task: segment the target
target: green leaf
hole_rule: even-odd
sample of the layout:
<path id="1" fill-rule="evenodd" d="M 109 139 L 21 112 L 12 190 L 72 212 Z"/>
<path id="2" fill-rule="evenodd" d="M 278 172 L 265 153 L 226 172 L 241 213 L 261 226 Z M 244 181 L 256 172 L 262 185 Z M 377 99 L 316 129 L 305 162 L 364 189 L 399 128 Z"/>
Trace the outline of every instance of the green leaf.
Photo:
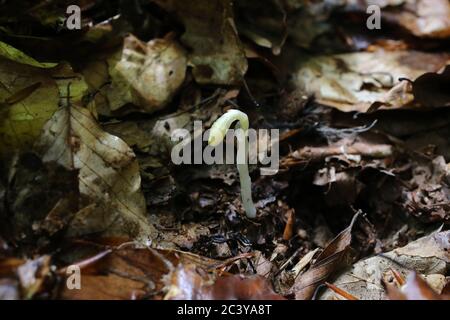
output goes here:
<path id="1" fill-rule="evenodd" d="M 39 68 L 50 68 L 55 67 L 58 63 L 44 63 L 40 62 L 29 56 L 23 52 L 15 48 L 4 42 L 0 41 L 0 56 L 1 56 L 9 60 Z"/>

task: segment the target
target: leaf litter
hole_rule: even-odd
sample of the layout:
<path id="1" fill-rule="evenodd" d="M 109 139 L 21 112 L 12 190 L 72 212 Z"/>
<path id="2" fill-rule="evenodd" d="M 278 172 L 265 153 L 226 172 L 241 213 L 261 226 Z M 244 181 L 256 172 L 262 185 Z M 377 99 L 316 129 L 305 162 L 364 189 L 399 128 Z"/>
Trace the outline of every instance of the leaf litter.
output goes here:
<path id="1" fill-rule="evenodd" d="M 0 4 L 0 162 L 0 299 L 365 299 L 436 300 L 449 298 L 448 247 L 450 164 L 449 124 L 449 3 L 443 0 L 370 1 L 380 7 L 382 30 L 372 31 L 366 28 L 368 1 L 200 1 L 186 7 L 185 1 L 138 1 L 128 4 L 118 1 L 80 1 L 82 30 L 64 29 L 66 1 L 50 0 L 28 5 L 28 1 Z M 247 219 L 241 202 L 237 170 L 231 165 L 176 165 L 171 162 L 172 133 L 179 128 L 194 133 L 193 122 L 200 119 L 206 128 L 230 108 L 245 110 L 253 128 L 280 130 L 280 169 L 275 176 L 261 176 L 258 166 L 250 166 L 253 194 L 258 212 L 257 219 Z M 67 288 L 69 266 L 79 266 L 83 278 L 81 291 Z"/>

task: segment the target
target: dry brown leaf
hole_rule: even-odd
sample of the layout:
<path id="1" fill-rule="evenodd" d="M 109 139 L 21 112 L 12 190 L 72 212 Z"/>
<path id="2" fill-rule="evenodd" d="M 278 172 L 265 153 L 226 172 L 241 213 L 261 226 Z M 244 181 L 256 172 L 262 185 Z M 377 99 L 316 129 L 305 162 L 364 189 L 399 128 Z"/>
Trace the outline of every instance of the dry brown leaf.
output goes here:
<path id="1" fill-rule="evenodd" d="M 293 74 L 292 84 L 301 95 L 314 96 L 319 103 L 336 108 L 341 111 L 348 112 L 353 111 L 364 112 L 382 107 L 392 109 L 403 108 L 410 105 L 413 101 L 413 95 L 407 92 L 398 79 L 405 78 L 413 80 L 427 72 L 435 72 L 447 64 L 450 58 L 449 54 L 432 54 L 413 51 L 387 52 L 378 51 L 376 52 L 363 52 L 328 56 L 310 57 L 301 56 L 297 58 L 300 64 Z"/>
<path id="2" fill-rule="evenodd" d="M 139 106 L 146 112 L 152 112 L 162 108 L 168 103 L 184 81 L 187 65 L 187 59 L 184 50 L 172 39 L 155 39 L 145 43 L 141 41 L 132 35 L 128 35 L 124 40 L 121 59 L 110 72 L 114 84 L 119 85 L 125 84 L 126 88 L 130 88 L 131 98 L 131 102 Z M 116 81 L 116 77 L 122 77 L 121 81 Z"/>
<path id="3" fill-rule="evenodd" d="M 266 278 L 259 276 L 251 276 L 233 275 L 223 276 L 216 278 L 199 270 L 193 265 L 179 265 L 177 269 L 168 276 L 168 292 L 165 299 L 176 300 L 285 300 L 282 296 L 276 294 L 268 283 Z"/>
<path id="4" fill-rule="evenodd" d="M 134 154 L 130 147 L 120 139 L 103 131 L 87 109 L 72 105 L 58 110 L 45 126 L 44 131 L 36 147 L 41 153 L 45 163 L 55 162 L 70 170 L 79 170 L 79 188 L 80 194 L 86 197 L 89 201 L 95 203 L 89 209 L 79 213 L 72 221 L 67 235 L 71 236 L 96 232 L 100 232 L 105 235 L 124 235 L 132 237 L 140 236 L 154 238 L 156 231 L 146 218 L 146 205 L 140 186 L 139 167 Z"/>
<path id="5" fill-rule="evenodd" d="M 13 212 L 9 217 L 9 237 L 22 244 L 35 246 L 38 241 L 40 247 L 45 247 L 49 239 L 56 235 L 67 227 L 67 223 L 79 209 L 79 199 L 77 171 L 72 171 L 58 164 L 53 163 L 45 164 L 35 153 L 27 152 L 12 158 L 8 171 L 9 178 L 8 189 L 5 199 L 5 204 Z"/>
<path id="6" fill-rule="evenodd" d="M 29 260 L 17 268 L 17 274 L 20 281 L 20 284 L 23 291 L 22 296 L 26 299 L 30 299 L 37 293 L 42 290 L 45 278 L 49 275 L 50 271 L 50 256 L 43 256 L 33 260 Z"/>
<path id="7" fill-rule="evenodd" d="M 61 284 L 60 298 L 65 299 L 133 299 L 160 296 L 162 291 L 167 292 L 165 279 L 174 275 L 180 266 L 187 265 L 208 269 L 220 262 L 190 253 L 175 250 L 124 248 L 120 248 L 100 252 L 100 255 L 96 255 L 77 262 L 70 262 L 80 266 L 82 275 L 81 290 L 68 290 L 63 280 Z M 195 280 L 187 277 L 186 282 Z"/>
<path id="8" fill-rule="evenodd" d="M 1 279 L 0 280 L 0 300 L 16 300 L 20 299 L 20 290 L 18 281 L 14 279 L 7 278 L 3 278 Z"/>
<path id="9" fill-rule="evenodd" d="M 450 95 L 449 91 L 450 85 L 450 65 L 447 65 L 444 70 L 440 73 L 426 73 L 417 78 L 412 84 L 412 88 L 415 100 L 424 106 L 433 107 L 437 107 L 450 106 Z"/>
<path id="10" fill-rule="evenodd" d="M 346 0 L 347 9 L 361 11 L 365 13 L 369 5 L 376 5 L 381 8 L 381 16 L 382 20 L 381 25 L 386 22 L 402 28 L 406 30 L 413 35 L 418 37 L 427 38 L 444 39 L 450 37 L 450 4 L 448 0 L 365 0 L 361 1 L 351 0 Z"/>
<path id="11" fill-rule="evenodd" d="M 189 55 L 189 62 L 193 67 L 193 74 L 196 81 L 201 84 L 231 85 L 240 83 L 247 70 L 247 61 L 245 57 L 245 53 L 241 45 L 233 19 L 232 4 L 231 0 L 199 0 L 186 5 L 185 0 L 151 0 L 164 9 L 173 14 L 184 24 L 186 31 L 181 37 L 181 41 L 191 52 Z"/>
<path id="12" fill-rule="evenodd" d="M 450 300 L 450 296 L 446 295 L 440 295 L 433 289 L 430 286 L 425 280 L 414 272 L 411 272 L 408 276 L 405 284 L 400 288 L 393 286 L 387 286 L 388 295 L 390 300 Z"/>
<path id="13" fill-rule="evenodd" d="M 291 292 L 295 293 L 296 300 L 309 300 L 313 295 L 317 286 L 325 282 L 328 278 L 342 263 L 350 247 L 352 236 L 352 230 L 355 222 L 359 214 L 355 214 L 349 226 L 333 239 L 330 243 L 317 258 L 315 262 L 311 265 L 310 269 L 296 279 L 295 283 L 291 289 Z"/>
<path id="14" fill-rule="evenodd" d="M 448 252 L 450 245 L 450 231 L 436 232 L 429 236 L 421 238 L 409 244 L 404 247 L 398 248 L 381 256 L 377 256 L 362 260 L 356 263 L 350 268 L 346 270 L 333 281 L 333 284 L 351 294 L 361 300 L 383 300 L 387 298 L 384 283 L 388 284 L 392 283 L 395 279 L 391 272 L 391 268 L 397 271 L 404 276 L 413 270 L 428 277 L 431 275 L 438 275 L 443 279 L 450 262 L 450 256 Z M 329 290 L 321 295 L 320 299 L 333 299 L 334 293 Z M 434 290 L 442 290 L 441 285 L 437 285 Z M 429 284 L 436 283 L 431 281 L 433 277 L 427 279 Z"/>

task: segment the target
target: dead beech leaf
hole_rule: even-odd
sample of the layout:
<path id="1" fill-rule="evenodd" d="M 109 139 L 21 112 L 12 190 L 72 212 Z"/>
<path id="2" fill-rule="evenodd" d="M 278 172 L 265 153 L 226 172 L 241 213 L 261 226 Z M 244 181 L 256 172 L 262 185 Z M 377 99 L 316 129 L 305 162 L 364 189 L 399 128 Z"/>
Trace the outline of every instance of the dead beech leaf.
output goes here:
<path id="1" fill-rule="evenodd" d="M 333 284 L 361 300 L 383 300 L 387 299 L 387 295 L 384 283 L 388 284 L 395 282 L 395 277 L 392 273 L 392 269 L 396 270 L 402 276 L 409 274 L 411 270 L 424 275 L 425 279 L 430 285 L 434 285 L 435 291 L 440 291 L 445 284 L 438 284 L 436 281 L 432 282 L 434 276 L 438 276 L 444 278 L 449 265 L 450 259 L 448 252 L 450 245 L 450 231 L 437 232 L 412 242 L 405 246 L 386 253 L 382 256 L 376 256 L 359 261 L 350 268 L 343 271 L 333 282 Z M 333 298 L 335 294 L 331 290 L 326 290 L 320 297 L 320 299 L 328 300 Z"/>
<path id="2" fill-rule="evenodd" d="M 365 0 L 359 1 L 351 0 L 346 2 L 347 9 L 351 11 L 357 10 L 366 13 L 368 5 L 376 5 L 381 8 L 382 14 L 382 20 L 401 28 L 407 31 L 412 35 L 423 38 L 444 39 L 450 37 L 450 3 L 446 0 L 410 0 L 406 1 L 402 0 Z"/>
<path id="3" fill-rule="evenodd" d="M 191 52 L 189 55 L 189 64 L 193 65 L 193 74 L 196 81 L 201 84 L 231 85 L 240 83 L 247 70 L 247 62 L 244 51 L 239 40 L 233 18 L 232 3 L 230 0 L 199 0 L 186 5 L 185 0 L 151 0 L 162 8 L 175 15 L 184 24 L 186 31 L 181 37 L 181 41 Z"/>
<path id="4" fill-rule="evenodd" d="M 29 260 L 17 268 L 17 274 L 23 291 L 23 295 L 25 299 L 31 298 L 37 293 L 41 290 L 44 283 L 45 278 L 49 275 L 50 271 L 50 256 L 43 256 L 33 260 Z"/>
<path id="5" fill-rule="evenodd" d="M 120 76 L 130 89 L 133 103 L 141 107 L 145 112 L 151 112 L 159 109 L 165 106 L 170 100 L 184 81 L 187 64 L 187 59 L 184 50 L 172 39 L 154 39 L 145 44 L 131 34 L 124 39 L 121 59 L 115 66 L 111 73 L 114 82 L 115 77 Z"/>
<path id="6" fill-rule="evenodd" d="M 45 247 L 48 240 L 62 231 L 73 216 L 79 209 L 78 172 L 70 170 L 58 164 L 52 163 L 43 163 L 39 156 L 32 152 L 25 152 L 14 157 L 8 167 L 8 191 L 3 203 L 12 211 L 9 218 L 10 237 L 18 243 L 31 245 L 35 246 L 37 241 L 40 247 Z"/>
<path id="7" fill-rule="evenodd" d="M 412 215 L 417 217 L 423 221 L 431 221 L 429 222 L 440 221 L 444 222 L 450 218 L 449 210 L 450 206 L 448 201 L 450 194 L 449 186 L 446 182 L 447 170 L 447 164 L 444 156 L 438 156 L 434 159 L 427 159 L 427 161 L 414 163 L 411 171 L 412 176 L 408 183 L 415 186 L 413 190 L 407 189 L 403 189 L 403 196 L 405 200 L 404 205 L 405 211 Z"/>
<path id="8" fill-rule="evenodd" d="M 353 218 L 349 226 L 333 239 L 329 245 L 325 248 L 308 270 L 297 278 L 291 290 L 295 295 L 296 300 L 307 300 L 312 297 L 317 286 L 325 282 L 330 275 L 336 270 L 343 261 L 350 247 L 352 236 L 352 230 L 355 222 L 359 214 L 357 213 Z"/>
<path id="9" fill-rule="evenodd" d="M 203 270 L 198 270 L 195 265 L 191 264 L 185 265 L 180 264 L 167 278 L 168 283 L 167 285 L 168 291 L 165 297 L 166 300 L 285 300 L 282 296 L 276 294 L 268 283 L 266 278 L 259 276 L 250 276 L 234 275 L 222 276 L 216 279 L 213 275 L 205 273 Z"/>
<path id="10" fill-rule="evenodd" d="M 0 280 L 0 300 L 19 300 L 20 298 L 20 290 L 18 281 L 14 279 L 8 278 L 3 278 L 1 279 Z"/>
<path id="11" fill-rule="evenodd" d="M 437 107 L 450 106 L 450 94 L 449 90 L 450 86 L 450 65 L 447 65 L 444 70 L 440 73 L 426 73 L 417 78 L 412 84 L 412 88 L 414 96 L 414 99 L 424 106 L 433 107 Z"/>
<path id="12" fill-rule="evenodd" d="M 381 51 L 375 52 L 362 52 L 346 54 L 312 57 L 301 56 L 299 59 L 300 63 L 293 74 L 292 85 L 301 95 L 314 96 L 317 102 L 337 109 L 344 112 L 356 111 L 363 112 L 379 108 L 385 108 L 394 109 L 412 106 L 413 97 L 403 85 L 399 85 L 399 79 L 404 78 L 413 80 L 427 72 L 435 72 L 447 64 L 450 58 L 449 54 L 432 54 L 413 51 L 386 52 Z"/>
<path id="13" fill-rule="evenodd" d="M 414 272 L 411 272 L 408 276 L 404 285 L 400 288 L 393 286 L 387 286 L 388 295 L 390 300 L 450 300 L 450 296 L 446 295 L 440 295 L 434 291 L 424 279 Z"/>
<path id="14" fill-rule="evenodd" d="M 95 100 L 98 112 L 104 115 L 110 115 L 116 113 L 125 113 L 136 110 L 143 112 L 151 113 L 164 107 L 172 98 L 184 81 L 187 67 L 187 58 L 184 50 L 170 35 L 163 39 L 154 39 L 146 43 L 141 41 L 133 35 L 128 35 L 124 39 L 122 48 L 112 53 L 97 56 L 89 62 L 82 72 L 91 90 L 98 90 Z M 136 108 L 130 106 L 125 109 L 121 108 L 130 103 Z"/>
<path id="15" fill-rule="evenodd" d="M 284 298 L 278 294 L 275 293 L 269 284 L 266 278 L 259 276 L 249 276 L 247 277 L 239 275 L 234 275 L 230 276 L 223 276 L 216 280 L 211 293 L 211 298 L 217 300 L 284 300 Z"/>
<path id="16" fill-rule="evenodd" d="M 83 215 L 74 216 L 68 231 L 68 236 L 98 232 L 106 235 L 117 236 L 124 235 L 132 237 L 141 236 L 155 238 L 155 230 L 146 217 L 146 209 L 145 200 L 140 188 L 141 181 L 138 164 L 130 147 L 120 139 L 103 131 L 87 109 L 72 105 L 58 110 L 45 126 L 43 133 L 36 146 L 46 163 L 55 162 L 70 170 L 79 170 L 79 193 L 95 205 L 88 211 L 83 211 Z"/>
<path id="17" fill-rule="evenodd" d="M 121 299 L 134 299 L 157 296 L 162 299 L 161 292 L 167 292 L 167 277 L 173 276 L 180 266 L 189 265 L 199 268 L 207 268 L 216 265 L 217 261 L 186 252 L 172 250 L 125 247 L 103 251 L 93 257 L 88 257 L 81 261 L 70 261 L 69 264 L 76 264 L 80 266 L 82 277 L 82 285 L 81 290 L 68 290 L 63 281 L 59 298 L 66 299 Z M 193 279 L 185 279 L 188 281 Z"/>
<path id="18" fill-rule="evenodd" d="M 250 1 L 244 1 L 233 3 L 236 7 L 235 11 L 236 15 L 236 22 L 239 33 L 250 39 L 256 44 L 261 47 L 270 48 L 275 55 L 279 54 L 287 38 L 287 24 L 286 20 L 287 16 L 283 7 L 279 1 L 275 0 L 267 1 L 262 6 L 260 1 L 256 0 L 252 0 Z"/>
<path id="19" fill-rule="evenodd" d="M 415 36 L 422 37 L 444 39 L 450 37 L 450 4 L 448 0 L 415 0 L 413 1 L 405 1 L 405 8 L 402 10 L 391 10 L 393 11 L 383 9 L 383 15 L 386 19 L 391 20 L 412 32 Z"/>

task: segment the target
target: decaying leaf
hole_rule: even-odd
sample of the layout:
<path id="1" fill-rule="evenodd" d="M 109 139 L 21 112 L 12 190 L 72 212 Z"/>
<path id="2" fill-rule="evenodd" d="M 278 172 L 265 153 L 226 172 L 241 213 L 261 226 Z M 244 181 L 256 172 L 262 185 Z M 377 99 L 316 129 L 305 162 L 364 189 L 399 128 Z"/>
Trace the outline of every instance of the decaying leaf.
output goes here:
<path id="1" fill-rule="evenodd" d="M 410 270 L 414 270 L 418 273 L 426 275 L 439 275 L 443 277 L 448 269 L 450 258 L 448 251 L 450 247 L 450 231 L 432 233 L 430 236 L 421 238 L 411 243 L 404 247 L 399 248 L 380 256 L 375 256 L 358 262 L 338 276 L 332 283 L 361 300 L 383 300 L 387 298 L 387 294 L 383 282 L 392 283 L 395 277 L 390 276 L 391 269 L 397 270 L 403 275 L 408 274 Z M 333 299 L 334 293 L 328 290 L 319 298 L 324 299 Z M 435 290 L 441 290 L 446 285 L 445 284 Z"/>
<path id="2" fill-rule="evenodd" d="M 161 294 L 169 290 L 165 279 L 182 265 L 189 265 L 207 269 L 215 266 L 218 262 L 214 260 L 201 257 L 190 253 L 173 250 L 128 248 L 124 247 L 105 251 L 95 261 L 90 257 L 81 261 L 69 262 L 80 266 L 83 282 L 81 290 L 70 290 L 62 283 L 61 288 L 60 299 L 142 299 L 156 296 L 162 298 Z M 195 279 L 185 278 L 186 285 Z"/>
<path id="3" fill-rule="evenodd" d="M 88 88 L 82 76 L 74 72 L 69 64 L 63 63 L 50 69 L 43 69 L 0 59 L 0 116 L 0 136 L 3 142 L 0 148 L 0 153 L 8 148 L 23 151 L 32 146 L 39 136 L 44 125 L 52 116 L 60 104 L 73 103 L 80 103 L 87 92 Z"/>
<path id="4" fill-rule="evenodd" d="M 446 295 L 440 295 L 421 277 L 414 272 L 411 272 L 408 276 L 406 282 L 402 287 L 398 288 L 394 286 L 387 286 L 389 299 L 394 300 L 450 300 L 450 296 Z"/>
<path id="5" fill-rule="evenodd" d="M 56 63 L 42 63 L 37 61 L 23 52 L 15 48 L 4 42 L 0 41 L 0 56 L 9 60 L 14 61 L 18 63 L 40 68 L 51 68 L 56 66 Z"/>
<path id="6" fill-rule="evenodd" d="M 18 300 L 20 297 L 20 290 L 19 286 L 18 281 L 14 279 L 3 278 L 1 279 L 0 280 L 0 300 Z"/>
<path id="7" fill-rule="evenodd" d="M 412 88 L 415 100 L 417 101 L 422 105 L 432 107 L 441 107 L 450 105 L 450 94 L 448 90 L 450 87 L 450 65 L 447 65 L 444 70 L 440 73 L 426 73 L 417 78 L 412 84 Z"/>
<path id="8" fill-rule="evenodd" d="M 387 52 L 379 51 L 375 52 L 353 53 L 330 56 L 312 57 L 303 57 L 297 70 L 293 75 L 292 85 L 304 95 L 309 96 L 314 96 L 319 103 L 336 108 L 345 112 L 353 111 L 366 112 L 373 106 L 383 106 L 390 109 L 401 108 L 412 105 L 413 95 L 399 83 L 399 79 L 404 78 L 413 80 L 427 72 L 435 72 L 446 65 L 450 56 L 446 54 L 437 55 L 413 51 L 397 52 Z M 427 61 L 425 64 L 420 61 Z"/>
<path id="9" fill-rule="evenodd" d="M 169 285 L 168 286 L 168 292 L 164 299 L 179 300 L 283 300 L 284 298 L 278 294 L 274 293 L 272 289 L 265 278 L 260 276 L 253 276 L 247 277 L 238 275 L 222 276 L 216 279 L 210 275 L 205 274 L 196 269 L 195 265 L 181 265 L 168 276 Z"/>
<path id="10" fill-rule="evenodd" d="M 59 97 L 59 93 L 57 83 L 52 79 L 50 74 L 42 71 L 41 69 L 1 59 L 0 64 L 0 133 L 1 141 L 0 152 L 4 154 L 12 149 L 23 149 L 31 146 L 39 135 L 42 128 L 46 121 L 51 117 L 58 107 Z"/>
<path id="11" fill-rule="evenodd" d="M 99 90 L 96 101 L 99 113 L 108 115 L 117 111 L 126 105 L 131 103 L 135 107 L 128 109 L 149 113 L 159 110 L 169 103 L 184 81 L 187 67 L 187 59 L 185 51 L 171 35 L 160 39 L 154 39 L 146 43 L 141 41 L 133 35 L 129 35 L 123 39 L 123 45 L 120 49 L 109 55 L 97 57 L 95 61 L 90 62 L 83 71 L 86 81 L 93 90 Z"/>
<path id="12" fill-rule="evenodd" d="M 48 275 L 50 271 L 50 256 L 43 256 L 34 260 L 30 260 L 26 262 L 17 269 L 18 277 L 20 281 L 21 286 L 24 292 L 23 296 L 27 299 L 32 297 L 41 290 L 45 279 Z"/>
<path id="13" fill-rule="evenodd" d="M 141 107 L 147 112 L 151 112 L 159 109 L 165 106 L 170 100 L 180 86 L 184 81 L 187 64 L 187 60 L 183 49 L 173 39 L 155 39 L 145 44 L 131 34 L 124 39 L 121 59 L 110 72 L 112 78 L 114 83 L 125 84 L 130 88 L 131 102 Z M 118 80 L 117 83 L 115 77 L 121 77 L 122 81 Z"/>
<path id="14" fill-rule="evenodd" d="M 403 193 L 405 200 L 404 206 L 406 211 L 424 221 L 447 221 L 450 217 L 448 211 L 450 207 L 448 200 L 450 196 L 450 189 L 446 182 L 447 172 L 447 165 L 444 157 L 439 156 L 430 161 L 416 163 L 412 169 L 413 176 L 410 181 L 411 188 L 405 188 Z"/>
<path id="15" fill-rule="evenodd" d="M 13 159 L 8 171 L 8 191 L 4 200 L 5 206 L 11 210 L 10 214 L 4 217 L 7 222 L 4 226 L 9 229 L 9 237 L 23 244 L 36 244 L 36 239 L 40 239 L 40 246 L 45 246 L 49 240 L 65 229 L 68 223 L 79 209 L 79 199 L 77 171 L 72 171 L 58 164 L 52 163 L 45 163 L 35 154 L 31 152 L 26 152 Z"/>
<path id="16" fill-rule="evenodd" d="M 342 263 L 350 247 L 352 236 L 352 230 L 355 222 L 359 214 L 356 214 L 353 218 L 351 224 L 337 236 L 330 243 L 320 254 L 308 270 L 297 278 L 294 285 L 291 290 L 294 293 L 297 300 L 306 300 L 312 297 L 317 286 L 325 282 L 328 278 Z"/>
<path id="17" fill-rule="evenodd" d="M 193 2 L 188 5 L 182 0 L 152 0 L 164 9 L 173 14 L 184 24 L 186 31 L 181 37 L 181 41 L 191 52 L 189 55 L 189 62 L 193 67 L 193 74 L 197 83 L 204 84 L 231 85 L 240 83 L 247 70 L 247 61 L 239 39 L 233 18 L 232 5 L 231 0 L 202 0 Z"/>
<path id="18" fill-rule="evenodd" d="M 281 2 L 277 0 L 267 1 L 262 6 L 260 1 L 256 0 L 251 1 L 239 2 L 234 3 L 236 16 L 236 23 L 239 33 L 250 39 L 256 44 L 262 47 L 270 48 L 274 54 L 279 54 L 287 38 L 287 24 L 286 20 L 287 16 L 284 8 Z M 258 11 L 258 15 L 254 13 Z"/>
<path id="19" fill-rule="evenodd" d="M 68 234 L 72 235 L 99 232 L 112 235 L 144 236 L 154 238 L 155 232 L 152 226 L 147 219 L 145 201 L 140 186 L 139 168 L 133 152 L 122 140 L 103 131 L 96 122 L 92 115 L 87 109 L 72 105 L 58 110 L 46 125 L 37 146 L 43 156 L 43 161 L 48 163 L 55 162 L 70 170 L 79 170 L 79 188 L 80 194 L 85 196 L 96 205 L 79 213 L 72 222 Z"/>

